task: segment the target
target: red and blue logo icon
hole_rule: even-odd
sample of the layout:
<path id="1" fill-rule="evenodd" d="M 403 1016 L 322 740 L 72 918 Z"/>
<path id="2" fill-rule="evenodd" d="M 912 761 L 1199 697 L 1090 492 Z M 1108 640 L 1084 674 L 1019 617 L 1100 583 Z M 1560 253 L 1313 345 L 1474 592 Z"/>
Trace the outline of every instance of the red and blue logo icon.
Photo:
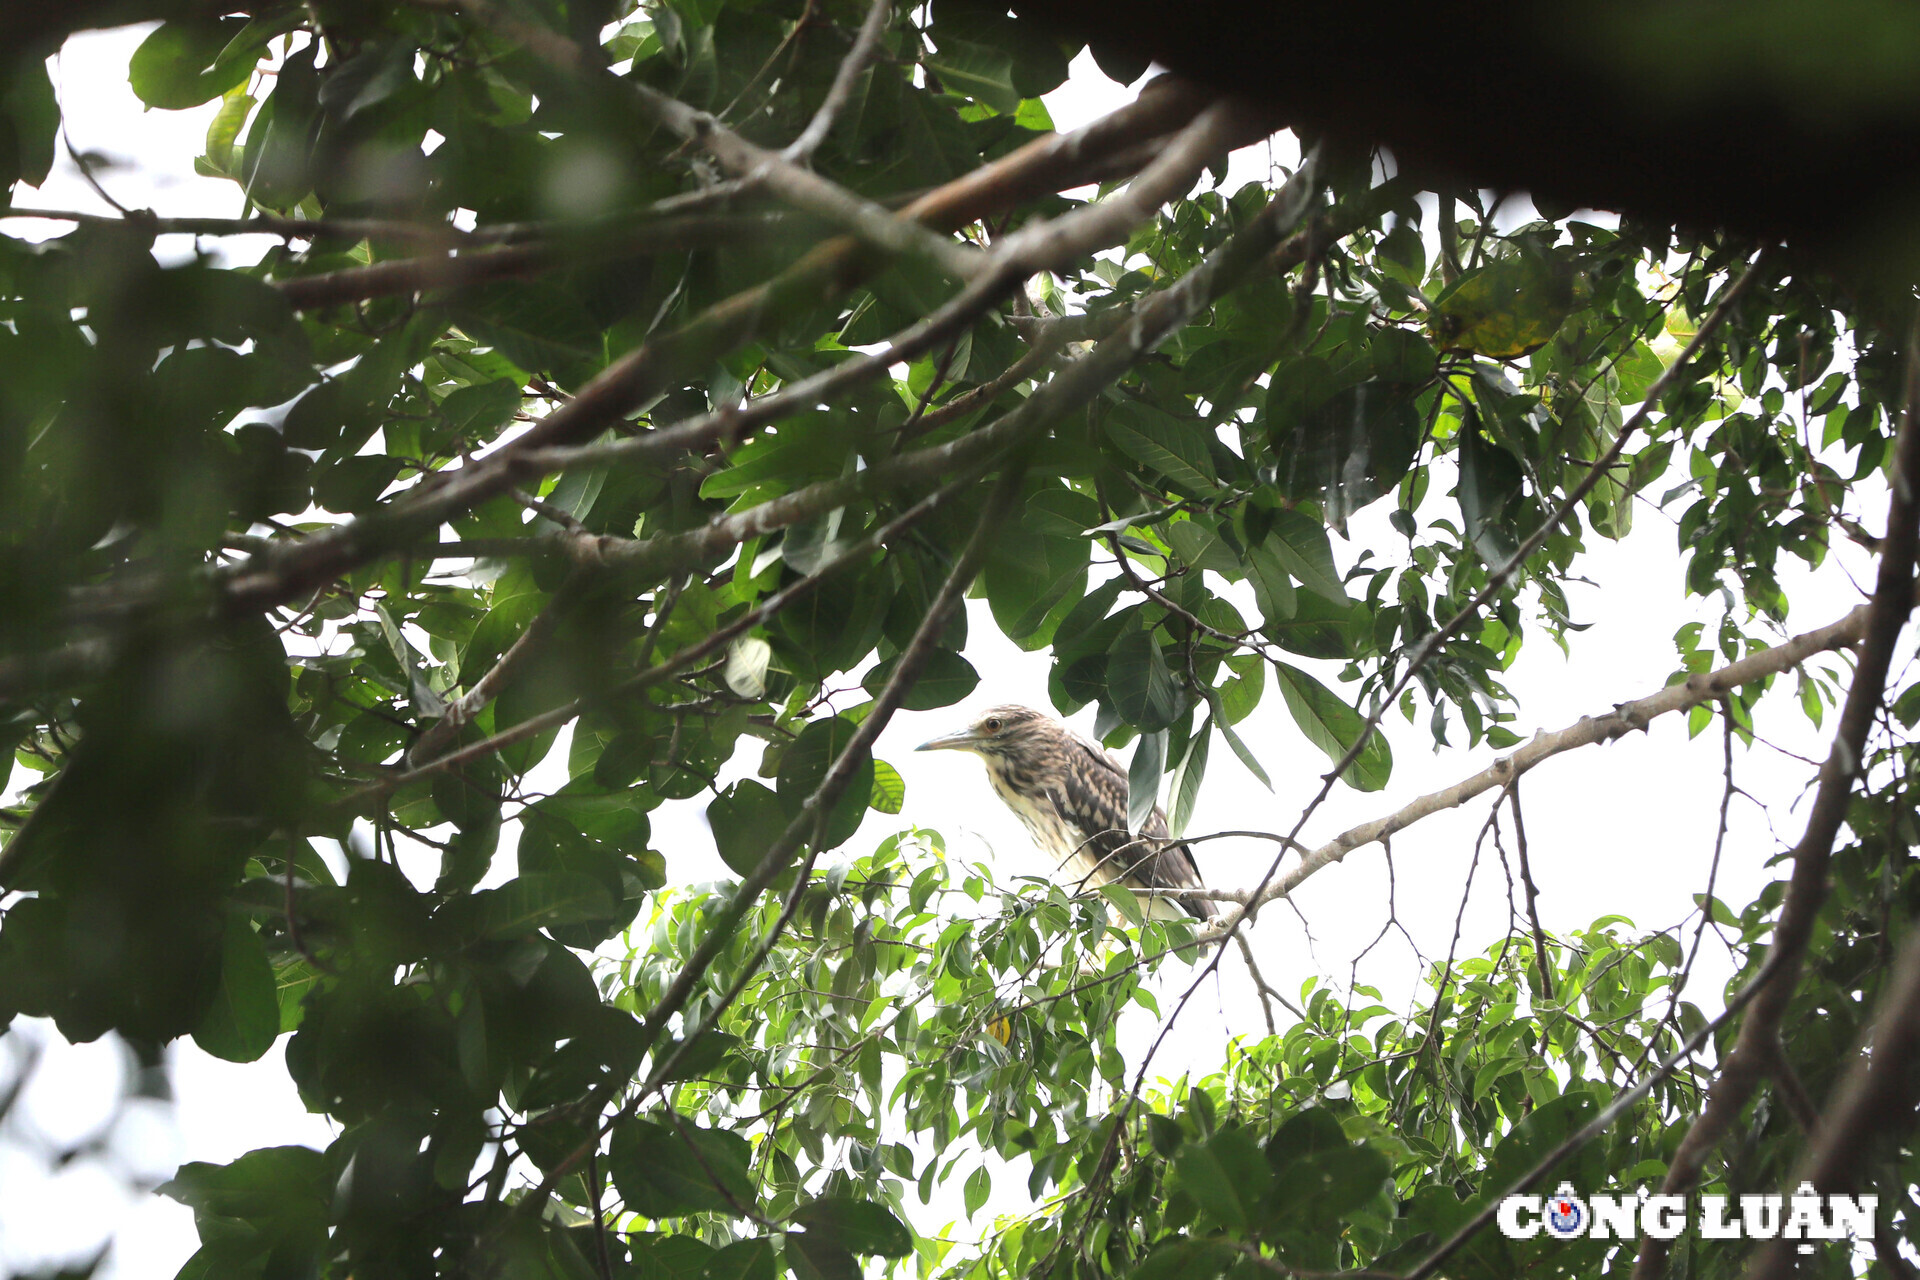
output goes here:
<path id="1" fill-rule="evenodd" d="M 1564 1183 L 1545 1203 L 1545 1227 L 1550 1234 L 1561 1239 L 1577 1239 L 1586 1228 L 1589 1213 L 1584 1202 L 1576 1195 L 1571 1185 Z"/>

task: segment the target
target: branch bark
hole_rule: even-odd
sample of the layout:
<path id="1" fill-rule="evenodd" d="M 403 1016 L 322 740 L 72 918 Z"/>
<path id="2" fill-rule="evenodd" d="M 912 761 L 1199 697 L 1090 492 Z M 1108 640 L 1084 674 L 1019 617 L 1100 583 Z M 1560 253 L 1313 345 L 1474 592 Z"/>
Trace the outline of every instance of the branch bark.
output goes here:
<path id="1" fill-rule="evenodd" d="M 872 272 L 874 265 L 851 237 L 823 242 L 775 279 L 732 296 L 671 333 L 650 341 L 612 363 L 570 399 L 516 440 L 473 464 L 440 475 L 386 507 L 249 559 L 219 582 L 220 605 L 229 612 L 252 612 L 304 597 L 344 572 L 430 536 L 442 523 L 535 473 L 523 456 L 548 447 L 582 443 L 598 435 L 651 395 L 675 385 L 674 379 L 753 339 L 764 327 L 799 309 L 845 293 Z M 1137 145 L 1188 125 L 1209 103 L 1208 95 L 1189 83 L 1163 76 L 1147 85 L 1135 102 L 1071 134 L 1045 136 L 920 198 L 900 214 L 935 228 L 958 228 L 994 211 L 1079 184 Z"/>
<path id="2" fill-rule="evenodd" d="M 1827 866 L 1856 782 L 1864 775 L 1866 739 L 1882 703 L 1896 641 L 1914 604 L 1914 572 L 1920 508 L 1920 434 L 1914 419 L 1920 404 L 1920 320 L 1908 334 L 1906 401 L 1890 475 L 1891 498 L 1874 596 L 1867 608 L 1859 657 L 1830 753 L 1821 768 L 1814 801 L 1803 836 L 1793 851 L 1793 868 L 1771 942 L 1771 980 L 1760 992 L 1707 1095 L 1706 1104 L 1674 1153 L 1661 1190 L 1666 1193 L 1685 1193 L 1696 1184 L 1713 1149 L 1729 1131 L 1767 1071 L 1826 889 Z M 1633 1273 L 1634 1280 L 1655 1280 L 1665 1271 L 1666 1243 L 1649 1235 L 1641 1241 Z"/>
<path id="3" fill-rule="evenodd" d="M 1643 731 L 1656 718 L 1719 699 L 1735 688 L 1788 671 L 1818 654 L 1853 646 L 1866 635 L 1872 607 L 1863 604 L 1829 625 L 1793 637 L 1779 646 L 1759 651 L 1709 673 L 1699 673 L 1648 696 L 1620 704 L 1598 716 L 1586 716 L 1558 731 L 1537 733 L 1528 743 L 1460 782 L 1418 798 L 1389 815 L 1355 826 L 1303 855 L 1300 863 L 1259 892 L 1262 904 L 1288 895 L 1308 878 L 1363 846 L 1386 840 L 1430 815 L 1457 807 L 1490 790 L 1504 786 L 1553 757 L 1583 747 L 1614 741 L 1634 731 Z M 1197 895 L 1244 902 L 1251 896 L 1245 891 L 1216 891 Z M 1218 922 L 1198 934 L 1204 942 L 1226 931 Z"/>
<path id="4" fill-rule="evenodd" d="M 868 14 L 851 50 L 842 61 L 826 96 L 802 133 L 780 153 L 782 159 L 792 163 L 805 164 L 829 134 L 837 118 L 851 96 L 855 82 L 870 64 L 878 49 L 892 12 L 892 0 L 872 0 Z"/>
<path id="5" fill-rule="evenodd" d="M 732 173 L 799 208 L 825 219 L 888 255 L 922 257 L 958 279 L 970 279 L 981 269 L 982 256 L 912 218 L 892 211 L 816 174 L 799 163 L 753 143 L 724 126 L 713 117 L 636 79 L 615 81 L 652 121 L 704 149 Z M 555 69 L 588 83 L 606 76 L 597 48 L 591 51 L 568 37 L 513 16 L 491 0 L 414 0 L 428 9 L 457 11 L 501 37 L 520 44 Z"/>
<path id="6" fill-rule="evenodd" d="M 276 280 L 271 285 L 296 310 L 313 310 L 389 296 L 458 289 L 497 280 L 528 277 L 570 262 L 619 260 L 740 243 L 761 236 L 791 220 L 786 214 L 749 214 L 688 216 L 647 220 L 618 232 L 550 237 L 544 241 L 440 255 L 407 257 L 307 276 Z"/>

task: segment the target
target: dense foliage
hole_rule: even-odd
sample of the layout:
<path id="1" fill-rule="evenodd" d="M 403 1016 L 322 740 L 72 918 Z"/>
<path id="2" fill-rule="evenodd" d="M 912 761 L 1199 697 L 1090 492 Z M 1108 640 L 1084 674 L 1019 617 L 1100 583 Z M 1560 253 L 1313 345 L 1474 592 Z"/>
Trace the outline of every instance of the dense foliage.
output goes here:
<path id="1" fill-rule="evenodd" d="M 945 0 L 911 11 L 819 0 L 317 2 L 164 22 L 131 61 L 132 88 L 156 109 L 222 102 L 197 171 L 233 180 L 250 212 L 234 222 L 92 217 L 41 243 L 0 237 L 0 736 L 36 781 L 0 820 L 0 1016 L 50 1016 L 75 1041 L 116 1032 L 149 1061 L 177 1037 L 245 1063 L 281 1038 L 302 1099 L 344 1126 L 328 1151 L 281 1147 L 182 1170 L 163 1190 L 194 1207 L 204 1245 L 184 1276 L 855 1277 L 870 1258 L 919 1275 L 1178 1276 L 1357 1269 L 1406 1274 L 1635 1081 L 1650 1089 L 1550 1175 L 1595 1190 L 1668 1180 L 1738 1019 L 1678 1071 L 1655 1070 L 1707 1021 L 1685 986 L 1700 935 L 1529 931 L 1433 968 L 1421 1008 L 1390 1010 L 1367 988 L 1307 992 L 1303 1016 L 1169 1093 L 1116 1050 L 1115 1020 L 1157 970 L 1217 962 L 1229 926 L 1148 921 L 1131 894 L 996 883 L 923 830 L 844 848 L 867 811 L 902 812 L 899 774 L 869 749 L 894 709 L 949 706 L 975 690 L 961 595 L 983 594 L 1004 634 L 1050 657 L 1056 709 L 1097 706 L 1097 732 L 1129 761 L 1137 812 L 1163 792 L 1178 831 L 1221 748 L 1263 772 L 1234 726 L 1281 713 L 1361 791 L 1392 784 L 1380 715 L 1405 715 L 1441 741 L 1518 746 L 1502 673 L 1531 635 L 1579 648 L 1563 585 L 1647 503 L 1678 515 L 1691 592 L 1725 600 L 1719 633 L 1684 637 L 1695 727 L 1748 733 L 1751 703 L 1789 662 L 1708 687 L 1705 674 L 1779 642 L 1782 555 L 1820 565 L 1836 537 L 1900 542 L 1879 508 L 1904 402 L 1905 315 L 1877 312 L 1789 251 L 1651 224 L 1546 219 L 1503 230 L 1479 192 L 1424 193 L 1380 157 L 1318 149 L 1280 189 L 1218 187 L 1224 153 L 1272 131 L 1256 109 L 1167 78 L 1061 147 L 1042 104 L 1080 48 L 1001 10 Z M 1785 1004 L 1795 1036 L 1688 1190 L 1786 1190 L 1808 1146 L 1807 1115 L 1853 1067 L 1914 909 L 1910 729 L 1920 694 L 1875 680 L 1851 760 L 1867 759 L 1838 848 L 1798 859 L 1827 894 Z M 52 165 L 59 113 L 41 63 L 18 59 L 0 97 L 0 163 L 20 205 Z M 1482 1230 L 1443 1261 L 1448 1276 L 1626 1274 L 1633 1252 L 1605 1242 L 1505 1241 Z M 908 1226 L 938 1185 L 984 1204 L 989 1153 L 1025 1172 L 1034 1205 L 971 1253 Z M 686 884 L 647 816 L 665 804 L 702 805 L 734 881 Z M 1703 902 L 1755 977 L 1772 958 L 1786 881 L 1744 906 Z M 1920 1168 L 1887 1142 L 1855 1153 L 1890 1230 Z M 274 234 L 260 260 L 156 258 L 156 236 Z M 1691 1242 L 1669 1264 L 1692 1275 L 1738 1274 L 1750 1251 Z M 564 787 L 525 785 L 569 727 Z M 1818 723 L 1846 692 L 1802 676 L 1805 711 Z M 395 852 L 436 850 L 438 879 L 410 881 Z M 715 781 L 741 749 L 765 753 L 756 778 Z M 338 882 L 313 842 L 338 841 L 351 867 Z M 1300 659 L 1345 664 L 1337 690 Z M 1116 80 L 1144 70 L 1094 47 Z M 1847 1274 L 1844 1248 L 1802 1265 Z"/>

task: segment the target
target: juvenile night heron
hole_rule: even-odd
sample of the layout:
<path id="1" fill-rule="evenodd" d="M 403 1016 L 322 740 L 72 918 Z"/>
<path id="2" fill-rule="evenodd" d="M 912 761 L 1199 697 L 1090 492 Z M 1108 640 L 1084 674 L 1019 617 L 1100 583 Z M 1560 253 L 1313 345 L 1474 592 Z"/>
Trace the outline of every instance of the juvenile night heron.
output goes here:
<path id="1" fill-rule="evenodd" d="M 995 791 L 1027 828 L 1041 851 L 1055 860 L 1056 870 L 1069 876 L 1071 889 L 1116 882 L 1134 889 L 1204 889 L 1191 853 L 1184 844 L 1168 844 L 1169 830 L 1164 813 L 1156 806 L 1137 837 L 1128 835 L 1128 781 L 1126 772 L 1102 748 L 1079 737 L 1058 721 L 1026 707 L 1009 705 L 990 709 L 967 728 L 923 743 L 917 750 L 956 749 L 980 755 Z M 1202 920 L 1215 916 L 1215 903 L 1203 898 L 1153 898 L 1146 901 L 1151 918 L 1177 918 L 1181 909 Z"/>

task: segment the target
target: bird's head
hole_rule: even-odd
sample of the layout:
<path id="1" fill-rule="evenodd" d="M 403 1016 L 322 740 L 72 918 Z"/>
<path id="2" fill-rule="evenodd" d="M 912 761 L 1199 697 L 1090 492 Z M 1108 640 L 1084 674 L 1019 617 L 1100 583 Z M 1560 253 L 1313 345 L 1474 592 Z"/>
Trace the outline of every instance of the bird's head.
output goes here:
<path id="1" fill-rule="evenodd" d="M 917 751 L 952 749 L 969 751 L 985 756 L 1010 756 L 1018 754 L 1052 729 L 1051 719 L 1039 712 L 1019 705 L 1006 705 L 989 709 L 963 729 L 931 739 L 917 747 Z"/>

